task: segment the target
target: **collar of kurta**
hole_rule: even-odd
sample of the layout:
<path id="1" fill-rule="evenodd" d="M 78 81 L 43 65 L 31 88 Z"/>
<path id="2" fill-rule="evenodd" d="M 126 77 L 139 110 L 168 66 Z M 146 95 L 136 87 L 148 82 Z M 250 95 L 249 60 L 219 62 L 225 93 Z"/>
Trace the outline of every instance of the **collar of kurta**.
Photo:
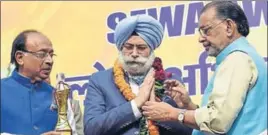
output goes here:
<path id="1" fill-rule="evenodd" d="M 30 79 L 30 78 L 25 77 L 21 75 L 15 70 L 14 70 L 11 76 L 13 79 L 22 85 L 30 89 L 35 88 L 41 87 L 41 85 L 45 82 L 38 82 L 32 83 Z"/>
<path id="2" fill-rule="evenodd" d="M 220 52 L 216 58 L 216 64 L 217 66 L 227 57 L 229 53 L 233 51 L 237 48 L 241 48 L 240 47 L 242 44 L 244 48 L 247 44 L 249 44 L 247 40 L 244 36 L 243 36 L 239 38 L 234 41 L 226 47 Z"/>

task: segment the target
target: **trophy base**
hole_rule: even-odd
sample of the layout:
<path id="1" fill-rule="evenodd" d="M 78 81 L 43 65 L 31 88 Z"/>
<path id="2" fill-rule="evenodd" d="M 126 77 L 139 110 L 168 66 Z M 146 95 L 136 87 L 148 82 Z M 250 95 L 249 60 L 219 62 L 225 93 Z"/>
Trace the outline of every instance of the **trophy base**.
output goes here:
<path id="1" fill-rule="evenodd" d="M 72 135 L 72 131 L 68 130 L 57 130 L 55 131 L 61 133 L 61 135 Z"/>

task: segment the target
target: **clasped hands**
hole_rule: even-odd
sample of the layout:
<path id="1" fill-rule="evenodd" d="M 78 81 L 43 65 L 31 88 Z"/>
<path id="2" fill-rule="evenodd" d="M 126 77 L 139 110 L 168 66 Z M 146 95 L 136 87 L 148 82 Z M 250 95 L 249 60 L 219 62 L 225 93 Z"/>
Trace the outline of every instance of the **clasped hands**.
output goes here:
<path id="1" fill-rule="evenodd" d="M 163 102 L 155 96 L 154 87 L 155 78 L 154 80 L 155 70 L 151 69 L 146 76 L 143 83 L 140 88 L 139 93 L 135 99 L 134 99 L 137 105 L 142 111 L 143 115 L 147 117 L 149 119 L 156 121 L 167 121 L 174 120 L 174 118 L 177 118 L 177 113 L 176 108 L 173 107 L 167 103 Z M 190 110 L 195 109 L 196 106 L 194 105 L 189 96 L 188 92 L 185 88 L 183 84 L 176 80 L 167 80 L 164 82 L 165 94 L 171 97 L 176 103 L 180 109 L 188 109 Z"/>

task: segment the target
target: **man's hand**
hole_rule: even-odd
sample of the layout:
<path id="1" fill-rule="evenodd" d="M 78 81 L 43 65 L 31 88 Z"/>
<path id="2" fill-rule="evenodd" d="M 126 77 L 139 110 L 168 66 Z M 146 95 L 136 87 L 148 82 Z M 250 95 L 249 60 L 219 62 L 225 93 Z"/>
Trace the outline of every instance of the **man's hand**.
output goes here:
<path id="1" fill-rule="evenodd" d="M 190 97 L 189 96 L 188 92 L 185 88 L 183 84 L 176 80 L 168 80 L 164 82 L 164 86 L 166 90 L 165 93 L 166 94 L 173 98 L 173 99 L 179 107 L 184 109 L 193 110 L 197 108 L 197 106 L 192 102 Z"/>
<path id="2" fill-rule="evenodd" d="M 156 102 L 148 101 L 142 106 L 143 114 L 143 115 L 147 117 L 148 119 L 156 121 L 170 121 L 175 120 L 176 122 L 178 115 L 177 110 L 167 103 L 163 102 Z"/>
<path id="3" fill-rule="evenodd" d="M 42 134 L 43 135 L 61 135 L 61 133 L 59 132 L 54 131 L 50 131 Z"/>
<path id="4" fill-rule="evenodd" d="M 160 100 L 157 96 L 156 98 L 155 91 L 155 86 L 153 85 L 149 99 L 149 101 L 161 102 L 161 98 Z"/>
<path id="5" fill-rule="evenodd" d="M 146 101 L 148 101 L 149 98 L 153 87 L 154 85 L 155 80 L 154 77 L 155 73 L 154 69 L 151 69 L 146 76 L 139 90 L 139 94 L 137 96 L 134 100 L 138 107 L 138 108 L 142 108 L 141 107 Z"/>

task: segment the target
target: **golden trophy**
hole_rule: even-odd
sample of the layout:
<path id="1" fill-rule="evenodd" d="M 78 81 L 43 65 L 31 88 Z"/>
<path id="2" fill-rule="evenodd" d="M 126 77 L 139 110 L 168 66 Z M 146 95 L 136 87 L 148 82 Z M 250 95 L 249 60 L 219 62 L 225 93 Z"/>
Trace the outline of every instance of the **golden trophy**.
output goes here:
<path id="1" fill-rule="evenodd" d="M 72 130 L 70 125 L 68 121 L 67 115 L 68 103 L 67 104 L 69 93 L 70 93 L 70 89 L 69 85 L 64 82 L 64 74 L 60 73 L 61 74 L 57 74 L 57 82 L 56 89 L 54 95 L 58 110 L 58 118 L 57 123 L 55 129 L 56 131 L 61 133 L 63 135 L 72 135 Z"/>

